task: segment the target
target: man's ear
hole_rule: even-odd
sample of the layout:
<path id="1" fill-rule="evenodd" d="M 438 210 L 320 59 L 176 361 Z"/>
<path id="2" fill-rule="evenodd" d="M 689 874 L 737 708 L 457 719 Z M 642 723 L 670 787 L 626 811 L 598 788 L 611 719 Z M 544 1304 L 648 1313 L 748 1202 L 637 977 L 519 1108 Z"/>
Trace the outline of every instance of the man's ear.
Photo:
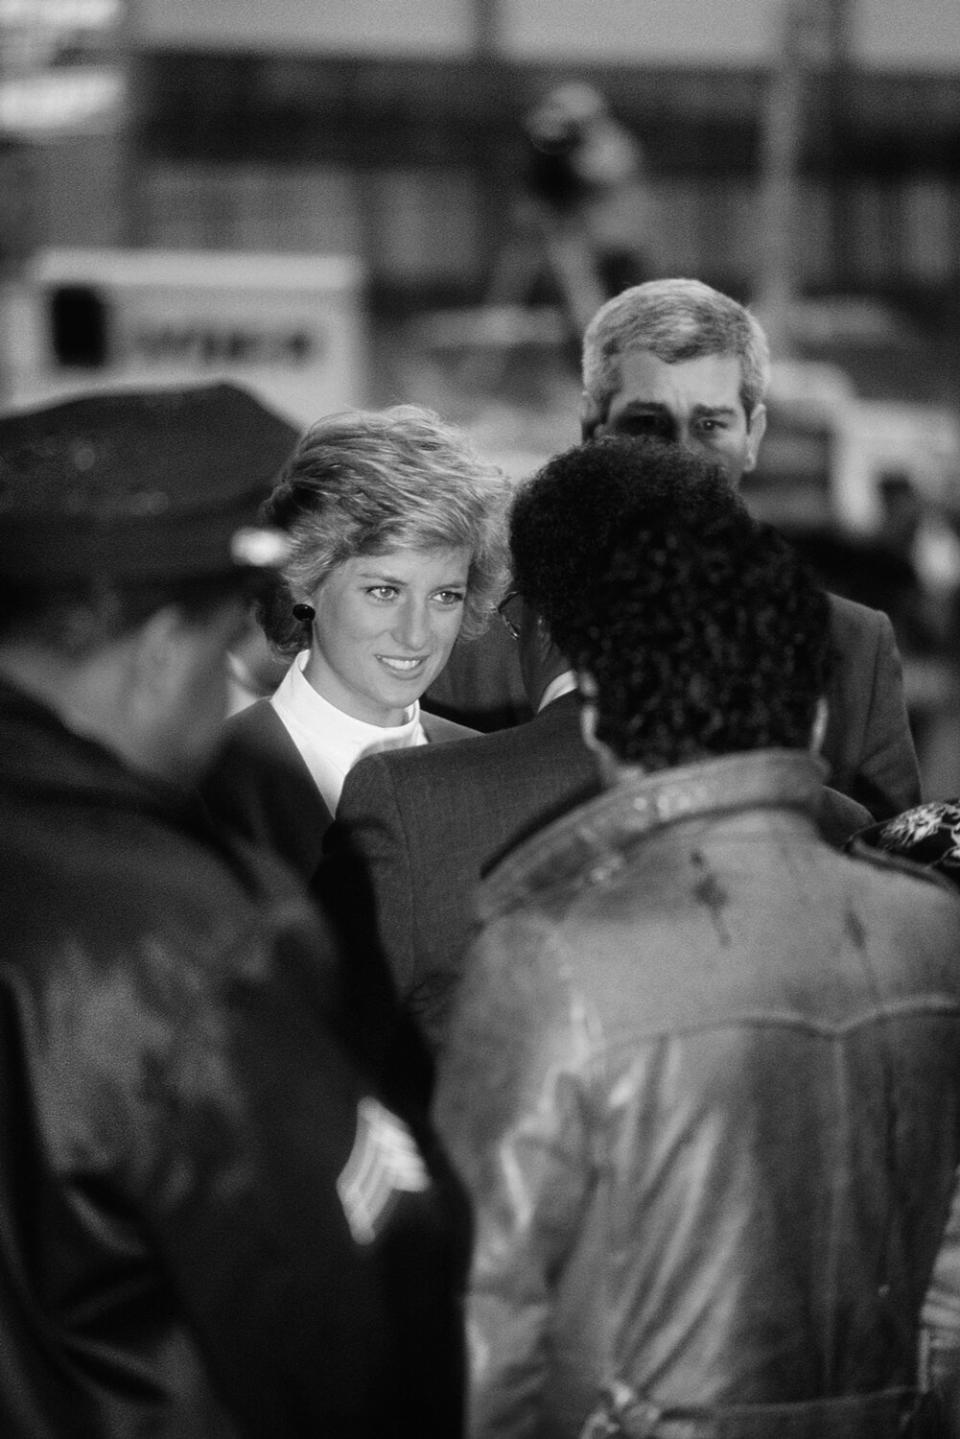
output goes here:
<path id="1" fill-rule="evenodd" d="M 599 750 L 601 742 L 597 740 L 596 731 L 597 710 L 596 706 L 597 686 L 593 677 L 588 671 L 577 671 L 577 686 L 581 699 L 580 716 L 581 734 L 587 747 L 594 750 Z"/>
<path id="2" fill-rule="evenodd" d="M 585 390 L 581 394 L 580 413 L 581 439 L 585 441 L 593 439 L 604 417 L 598 404 Z"/>
<path id="3" fill-rule="evenodd" d="M 582 738 L 586 747 L 593 752 L 602 787 L 609 788 L 615 784 L 621 771 L 621 766 L 609 745 L 597 736 L 597 685 L 592 675 L 582 670 L 577 673 L 578 689 L 581 699 L 580 721 Z"/>
<path id="4" fill-rule="evenodd" d="M 75 695 L 74 714 L 82 728 L 101 737 L 122 756 L 139 767 L 151 768 L 156 749 L 156 737 L 178 692 L 178 678 L 182 661 L 183 615 L 178 606 L 167 605 L 125 631 L 103 648 L 101 662 L 88 667 L 85 690 Z"/>
<path id="5" fill-rule="evenodd" d="M 175 683 L 179 674 L 184 652 L 183 644 L 185 624 L 184 613 L 178 605 L 168 603 L 150 615 L 130 638 L 130 661 L 132 681 L 141 700 L 146 705 L 155 704 L 168 694 L 172 679 Z"/>
<path id="6" fill-rule="evenodd" d="M 747 459 L 744 468 L 745 473 L 751 472 L 755 468 L 761 443 L 767 428 L 767 417 L 766 406 L 762 403 L 757 403 L 749 418 L 747 427 L 748 445 Z"/>

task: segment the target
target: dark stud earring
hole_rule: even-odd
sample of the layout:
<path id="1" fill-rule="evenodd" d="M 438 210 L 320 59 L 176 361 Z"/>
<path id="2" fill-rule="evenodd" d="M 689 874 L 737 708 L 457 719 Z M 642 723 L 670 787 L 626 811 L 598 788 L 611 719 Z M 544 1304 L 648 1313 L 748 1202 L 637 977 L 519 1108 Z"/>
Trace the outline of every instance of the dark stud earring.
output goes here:
<path id="1" fill-rule="evenodd" d="M 301 603 L 293 604 L 292 611 L 295 618 L 305 624 L 312 622 L 315 617 L 315 610 L 313 606 L 307 603 Z"/>

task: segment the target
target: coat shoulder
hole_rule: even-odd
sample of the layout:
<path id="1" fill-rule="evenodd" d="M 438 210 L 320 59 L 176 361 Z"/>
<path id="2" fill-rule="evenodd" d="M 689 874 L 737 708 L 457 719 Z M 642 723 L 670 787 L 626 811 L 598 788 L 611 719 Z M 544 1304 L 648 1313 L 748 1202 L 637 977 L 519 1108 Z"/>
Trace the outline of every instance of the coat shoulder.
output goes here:
<path id="1" fill-rule="evenodd" d="M 831 613 L 831 628 L 835 638 L 863 636 L 869 632 L 876 638 L 892 629 L 889 618 L 882 612 L 842 596 L 830 593 L 828 597 Z"/>
<path id="2" fill-rule="evenodd" d="M 229 717 L 223 724 L 221 734 L 223 748 L 227 750 L 269 750 L 282 745 L 286 731 L 275 710 L 268 699 L 261 699 Z"/>
<path id="3" fill-rule="evenodd" d="M 362 757 L 347 778 L 347 788 L 360 777 L 387 774 L 398 787 L 419 787 L 428 777 L 431 785 L 458 785 L 466 778 L 488 779 L 495 783 L 509 782 L 511 773 L 527 774 L 531 763 L 538 759 L 556 762 L 561 753 L 565 763 L 573 758 L 572 749 L 580 749 L 579 732 L 571 729 L 569 745 L 565 735 L 546 734 L 535 720 L 489 733 L 480 733 L 443 720 L 453 733 L 446 734 L 441 742 L 398 750 L 389 750 Z"/>
<path id="4" fill-rule="evenodd" d="M 430 743 L 445 743 L 478 736 L 480 732 L 457 722 L 438 715 L 433 714 L 425 710 L 421 710 L 420 718 L 423 729 Z"/>

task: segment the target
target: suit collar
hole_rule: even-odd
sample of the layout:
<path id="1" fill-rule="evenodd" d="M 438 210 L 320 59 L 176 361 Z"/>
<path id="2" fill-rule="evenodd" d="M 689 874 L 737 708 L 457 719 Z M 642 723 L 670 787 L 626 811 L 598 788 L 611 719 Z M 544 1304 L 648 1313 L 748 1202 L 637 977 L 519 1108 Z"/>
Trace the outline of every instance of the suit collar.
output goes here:
<path id="1" fill-rule="evenodd" d="M 557 675 L 548 683 L 540 699 L 537 709 L 538 713 L 560 698 L 577 690 L 577 682 L 575 673 L 571 668 Z"/>
<path id="2" fill-rule="evenodd" d="M 511 853 L 507 860 L 485 880 L 477 906 L 482 919 L 487 920 L 538 889 L 561 882 L 588 882 L 621 860 L 638 841 L 685 820 L 710 819 L 748 809 L 807 811 L 808 822 L 819 800 L 825 772 L 822 762 L 802 750 L 771 749 L 723 756 L 649 774 L 626 766 L 615 785 L 561 817 Z"/>

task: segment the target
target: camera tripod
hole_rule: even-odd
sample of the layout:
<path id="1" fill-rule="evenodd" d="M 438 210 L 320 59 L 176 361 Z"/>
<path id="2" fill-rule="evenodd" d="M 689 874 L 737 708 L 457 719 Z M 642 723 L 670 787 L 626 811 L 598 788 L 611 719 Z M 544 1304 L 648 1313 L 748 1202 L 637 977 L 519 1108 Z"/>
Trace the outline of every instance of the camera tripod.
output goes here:
<path id="1" fill-rule="evenodd" d="M 495 259 L 468 349 L 458 369 L 458 382 L 469 390 L 494 388 L 502 377 L 510 350 L 526 343 L 546 343 L 569 346 L 572 356 L 577 354 L 584 329 L 606 296 L 593 243 L 581 213 L 560 214 L 541 201 L 526 196 L 515 204 L 509 234 Z M 537 286 L 546 279 L 558 295 L 559 305 L 535 306 Z"/>

